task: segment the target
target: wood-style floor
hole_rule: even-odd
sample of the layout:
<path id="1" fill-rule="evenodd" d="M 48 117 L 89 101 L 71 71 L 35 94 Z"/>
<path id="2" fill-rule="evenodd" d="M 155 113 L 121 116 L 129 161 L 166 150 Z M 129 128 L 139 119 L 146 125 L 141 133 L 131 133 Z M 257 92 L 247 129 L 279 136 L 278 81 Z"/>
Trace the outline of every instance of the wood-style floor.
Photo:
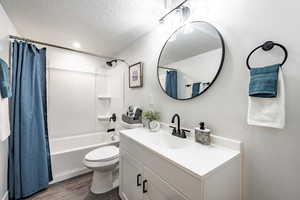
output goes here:
<path id="1" fill-rule="evenodd" d="M 77 177 L 52 185 L 46 190 L 40 192 L 30 197 L 25 199 L 26 200 L 120 200 L 120 199 L 118 195 L 118 189 L 116 189 L 107 193 L 98 195 L 92 194 L 90 191 L 90 186 L 92 178 L 92 174 L 88 174 Z"/>

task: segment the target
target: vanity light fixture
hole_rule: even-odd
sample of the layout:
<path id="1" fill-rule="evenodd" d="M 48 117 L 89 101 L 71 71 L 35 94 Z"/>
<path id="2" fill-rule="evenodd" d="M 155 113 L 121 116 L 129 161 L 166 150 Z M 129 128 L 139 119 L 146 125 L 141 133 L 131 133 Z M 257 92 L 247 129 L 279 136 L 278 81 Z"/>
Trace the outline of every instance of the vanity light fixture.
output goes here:
<path id="1" fill-rule="evenodd" d="M 174 8 L 167 13 L 161 18 L 159 19 L 159 23 L 164 23 L 164 21 L 168 16 L 174 12 L 175 12 L 177 15 L 179 11 L 181 15 L 180 17 L 182 22 L 184 22 L 189 18 L 190 14 L 190 9 L 189 7 L 184 5 L 188 0 L 185 0 L 182 2 Z"/>

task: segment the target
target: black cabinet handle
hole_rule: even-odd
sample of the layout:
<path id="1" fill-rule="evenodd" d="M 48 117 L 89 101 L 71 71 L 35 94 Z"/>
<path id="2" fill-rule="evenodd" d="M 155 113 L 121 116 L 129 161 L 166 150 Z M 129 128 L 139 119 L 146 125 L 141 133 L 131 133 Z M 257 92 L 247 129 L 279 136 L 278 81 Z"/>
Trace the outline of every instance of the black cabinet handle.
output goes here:
<path id="1" fill-rule="evenodd" d="M 141 174 L 138 174 L 137 177 L 137 185 L 138 187 L 141 186 L 140 177 L 141 179 Z"/>
<path id="2" fill-rule="evenodd" d="M 143 193 L 147 193 L 147 190 L 146 185 L 148 181 L 146 180 L 144 180 L 143 183 Z"/>

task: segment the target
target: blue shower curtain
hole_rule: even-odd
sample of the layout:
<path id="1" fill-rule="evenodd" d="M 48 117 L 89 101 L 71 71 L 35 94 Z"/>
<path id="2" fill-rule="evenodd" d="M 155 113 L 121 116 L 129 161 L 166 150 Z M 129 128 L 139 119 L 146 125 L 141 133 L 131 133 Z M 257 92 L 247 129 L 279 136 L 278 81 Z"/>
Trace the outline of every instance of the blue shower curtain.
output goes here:
<path id="1" fill-rule="evenodd" d="M 47 188 L 49 183 L 52 179 L 51 163 L 48 136 L 47 116 L 46 77 L 46 48 L 38 49 L 35 45 L 22 42 L 14 41 L 12 45 L 12 96 L 10 104 L 11 135 L 9 139 L 9 163 L 8 182 L 9 196 L 11 200 L 20 199 L 31 195 L 43 189 Z"/>
<path id="2" fill-rule="evenodd" d="M 198 96 L 200 92 L 200 83 L 193 83 L 192 88 L 192 97 Z"/>
<path id="3" fill-rule="evenodd" d="M 169 96 L 177 99 L 177 71 L 167 71 L 165 87 L 166 87 L 166 92 Z"/>

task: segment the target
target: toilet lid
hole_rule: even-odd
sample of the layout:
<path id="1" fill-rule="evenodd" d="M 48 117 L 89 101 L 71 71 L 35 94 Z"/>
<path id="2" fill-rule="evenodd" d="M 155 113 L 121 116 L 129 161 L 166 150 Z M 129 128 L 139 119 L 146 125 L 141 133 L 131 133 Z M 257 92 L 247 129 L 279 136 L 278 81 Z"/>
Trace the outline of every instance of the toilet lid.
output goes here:
<path id="1" fill-rule="evenodd" d="M 101 147 L 90 152 L 85 156 L 85 160 L 92 162 L 103 161 L 107 161 L 112 160 L 118 157 L 119 155 L 119 149 L 117 147 L 113 146 L 103 146 L 105 147 Z"/>

